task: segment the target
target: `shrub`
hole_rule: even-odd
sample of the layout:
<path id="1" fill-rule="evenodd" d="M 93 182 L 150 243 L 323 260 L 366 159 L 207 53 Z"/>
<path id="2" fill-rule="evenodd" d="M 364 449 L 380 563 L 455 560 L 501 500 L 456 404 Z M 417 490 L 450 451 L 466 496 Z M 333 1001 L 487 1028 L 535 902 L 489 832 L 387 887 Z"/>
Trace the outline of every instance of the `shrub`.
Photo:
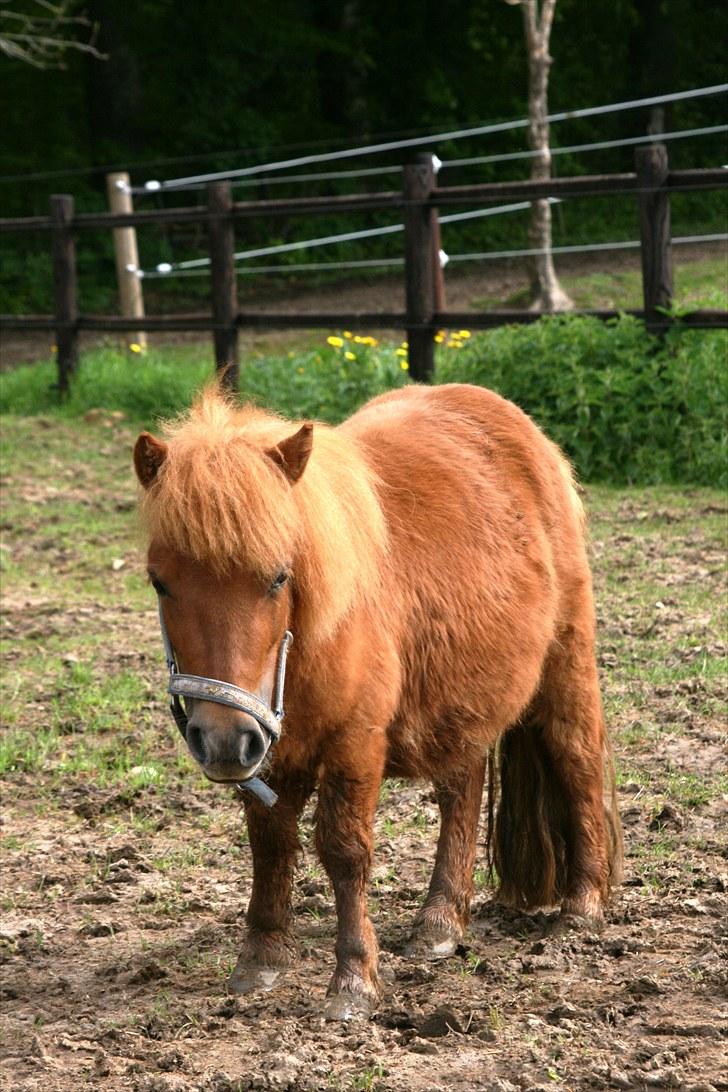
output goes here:
<path id="1" fill-rule="evenodd" d="M 472 339 L 458 352 L 440 351 L 437 369 L 437 382 L 468 382 L 492 388 L 521 406 L 567 452 L 584 480 L 643 484 L 678 480 L 719 485 L 728 483 L 728 450 L 725 425 L 728 403 L 727 332 L 673 330 L 661 343 L 645 332 L 642 322 L 626 316 L 608 323 L 591 318 L 561 316 L 543 319 L 533 325 L 504 327 Z"/>

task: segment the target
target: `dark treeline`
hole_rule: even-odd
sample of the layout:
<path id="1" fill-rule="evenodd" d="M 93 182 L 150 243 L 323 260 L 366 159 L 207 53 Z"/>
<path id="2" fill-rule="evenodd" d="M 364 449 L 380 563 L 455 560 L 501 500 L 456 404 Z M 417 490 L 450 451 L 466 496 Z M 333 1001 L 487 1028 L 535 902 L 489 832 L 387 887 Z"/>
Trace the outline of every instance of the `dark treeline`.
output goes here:
<path id="1" fill-rule="evenodd" d="M 130 168 L 134 181 L 239 166 L 272 158 L 525 115 L 526 60 L 520 11 L 502 0 L 398 0 L 277 0 L 274 4 L 241 0 L 126 0 L 88 0 L 80 6 L 100 26 L 97 44 L 107 61 L 68 52 L 66 71 L 40 71 L 2 57 L 0 67 L 5 102 L 0 149 L 0 204 L 3 216 L 45 213 L 50 192 L 73 192 L 79 208 L 104 207 L 104 171 L 86 172 L 87 167 Z M 551 109 L 560 110 L 718 83 L 725 79 L 724 43 L 728 35 L 727 8 L 715 0 L 559 0 L 552 37 Z M 649 120 L 645 110 L 553 126 L 555 145 L 644 133 Z M 681 103 L 665 109 L 665 128 L 723 122 L 725 96 Z M 676 167 L 724 163 L 724 142 L 714 137 L 674 143 L 669 152 Z M 631 169 L 631 149 L 555 161 L 559 174 Z M 524 130 L 437 150 L 444 157 L 517 150 L 526 146 Z M 517 177 L 527 172 L 527 163 L 515 163 L 446 178 L 449 184 L 474 178 Z M 283 195 L 283 188 L 238 190 L 247 197 Z M 13 181 L 11 177 L 63 170 L 79 173 Z M 396 175 L 379 184 L 391 189 L 400 185 Z M 17 10 L 31 0 L 14 0 Z"/>
<path id="2" fill-rule="evenodd" d="M 90 0 L 81 6 L 100 25 L 98 44 L 108 61 L 68 53 L 66 71 L 39 71 L 2 57 L 0 67 L 5 99 L 0 176 L 108 164 L 146 164 L 160 175 L 241 163 L 315 145 L 340 146 L 384 134 L 408 133 L 523 115 L 526 99 L 526 67 L 520 12 L 500 0 L 446 0 L 437 4 L 411 0 L 278 0 L 275 4 L 234 0 L 196 0 L 182 5 L 169 0 Z M 551 106 L 556 110 L 721 82 L 725 77 L 726 8 L 714 0 L 559 0 L 552 40 Z M 645 131 L 645 114 L 639 111 L 570 125 L 567 139 Z M 2 185 L 2 204 L 9 213 L 32 212 L 53 185 Z M 666 124 L 677 114 L 680 125 L 720 119 L 724 104 L 712 99 L 667 109 Z M 523 132 L 493 140 L 494 150 L 523 145 Z M 89 179 L 80 175 L 76 189 L 86 189 Z"/>

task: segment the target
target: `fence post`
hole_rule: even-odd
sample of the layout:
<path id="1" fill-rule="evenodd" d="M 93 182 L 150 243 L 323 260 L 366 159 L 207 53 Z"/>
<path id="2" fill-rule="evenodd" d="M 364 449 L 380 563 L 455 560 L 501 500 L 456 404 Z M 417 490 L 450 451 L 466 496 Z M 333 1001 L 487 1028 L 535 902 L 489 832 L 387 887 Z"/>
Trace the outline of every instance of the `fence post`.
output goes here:
<path id="1" fill-rule="evenodd" d="M 78 316 L 77 296 L 75 240 L 73 234 L 74 200 L 71 195 L 51 195 L 50 200 L 50 215 L 52 223 L 52 250 L 54 293 L 54 304 L 58 373 L 58 388 L 62 396 L 68 392 L 70 378 L 76 367 L 78 359 L 78 333 L 76 324 Z"/>
<path id="2" fill-rule="evenodd" d="M 233 389 L 237 388 L 239 376 L 238 333 L 236 320 L 238 311 L 234 257 L 234 227 L 232 218 L 229 214 L 233 204 L 230 183 L 225 181 L 209 183 L 207 193 L 207 208 L 212 215 L 208 223 L 209 248 L 211 264 L 211 288 L 213 319 L 219 328 L 214 330 L 215 361 L 218 371 L 225 369 L 222 379 L 224 385 Z"/>
<path id="3" fill-rule="evenodd" d="M 673 285 L 671 242 L 671 223 L 669 193 L 666 186 L 669 169 L 666 145 L 658 143 L 637 148 L 635 152 L 635 168 L 637 176 L 645 321 L 647 330 L 653 333 L 659 333 L 667 318 L 658 312 L 658 308 L 669 309 L 672 301 Z"/>
<path id="4" fill-rule="evenodd" d="M 141 281 L 137 274 L 139 262 L 136 231 L 134 227 L 113 228 L 113 235 L 118 289 L 121 315 L 126 318 L 144 318 L 144 307 Z M 107 175 L 107 191 L 110 210 L 113 213 L 133 213 L 133 204 L 129 186 L 130 180 L 127 172 L 115 172 Z M 138 344 L 143 351 L 147 346 L 147 337 L 145 332 L 141 330 L 127 335 L 127 341 Z"/>
<path id="5" fill-rule="evenodd" d="M 403 173 L 405 248 L 406 313 L 410 376 L 416 381 L 429 382 L 434 370 L 434 329 L 432 322 L 435 306 L 436 210 L 427 204 L 436 182 L 432 153 L 419 153 L 414 164 L 404 165 Z"/>

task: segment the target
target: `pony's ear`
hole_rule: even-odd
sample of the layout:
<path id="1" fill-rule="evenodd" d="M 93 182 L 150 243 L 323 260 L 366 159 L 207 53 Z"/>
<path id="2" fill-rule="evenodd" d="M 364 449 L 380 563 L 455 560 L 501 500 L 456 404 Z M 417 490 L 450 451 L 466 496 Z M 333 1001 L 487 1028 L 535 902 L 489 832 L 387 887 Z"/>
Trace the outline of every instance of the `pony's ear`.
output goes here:
<path id="1" fill-rule="evenodd" d="M 135 469 L 140 483 L 145 489 L 149 488 L 154 481 L 167 455 L 167 444 L 144 431 L 138 438 L 135 445 L 133 455 Z"/>
<path id="2" fill-rule="evenodd" d="M 292 484 L 299 480 L 304 471 L 311 453 L 313 442 L 313 423 L 307 422 L 294 434 L 288 437 L 267 451 L 267 455 L 278 466 L 282 469 L 286 476 Z"/>

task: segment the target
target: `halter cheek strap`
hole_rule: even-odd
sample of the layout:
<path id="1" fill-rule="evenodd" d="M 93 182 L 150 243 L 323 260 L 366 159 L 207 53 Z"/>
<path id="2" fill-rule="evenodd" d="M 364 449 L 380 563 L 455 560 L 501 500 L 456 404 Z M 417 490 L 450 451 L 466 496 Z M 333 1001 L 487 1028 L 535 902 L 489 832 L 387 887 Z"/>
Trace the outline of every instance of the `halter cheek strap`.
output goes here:
<path id="1" fill-rule="evenodd" d="M 269 808 L 277 801 L 277 794 L 261 779 L 254 775 L 263 763 L 272 744 L 279 740 L 281 733 L 281 723 L 284 717 L 283 700 L 287 654 L 293 639 L 291 632 L 286 630 L 278 649 L 272 706 L 267 705 L 260 697 L 233 684 L 206 677 L 181 673 L 177 669 L 176 659 L 166 626 L 160 600 L 159 605 L 159 620 L 169 674 L 168 692 L 172 697 L 170 709 L 178 728 L 185 739 L 189 719 L 180 697 L 216 702 L 244 712 L 253 718 L 263 746 L 262 756 L 254 768 L 251 776 L 236 784 L 237 790 L 250 792 Z"/>

